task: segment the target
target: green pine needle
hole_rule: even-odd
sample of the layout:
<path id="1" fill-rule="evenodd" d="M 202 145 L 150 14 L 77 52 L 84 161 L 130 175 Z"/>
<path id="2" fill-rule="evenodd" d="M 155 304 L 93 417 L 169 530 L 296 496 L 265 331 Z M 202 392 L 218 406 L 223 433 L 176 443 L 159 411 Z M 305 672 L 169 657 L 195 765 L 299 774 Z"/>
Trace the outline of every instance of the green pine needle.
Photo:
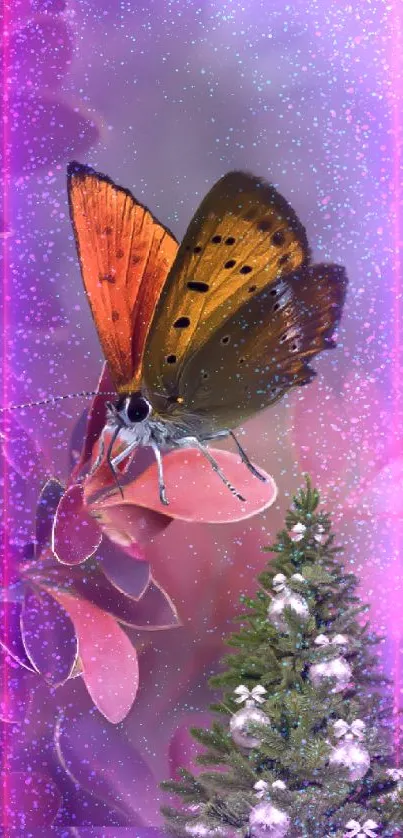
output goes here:
<path id="1" fill-rule="evenodd" d="M 258 803 L 253 786 L 259 780 L 267 781 L 273 803 L 288 814 L 291 820 L 290 838 L 339 838 L 345 834 L 345 825 L 351 818 L 362 822 L 371 817 L 380 825 L 382 838 L 394 835 L 399 824 L 403 823 L 403 793 L 387 774 L 387 767 L 393 767 L 393 704 L 390 684 L 381 671 L 379 655 L 382 640 L 362 618 L 369 608 L 359 600 L 357 577 L 344 569 L 329 514 L 321 509 L 319 494 L 306 476 L 305 486 L 297 492 L 274 544 L 264 549 L 272 556 L 258 577 L 256 596 L 241 598 L 240 628 L 229 636 L 226 644 L 234 651 L 222 658 L 223 671 L 210 677 L 210 685 L 217 697 L 210 709 L 221 717 L 207 729 L 192 728 L 191 733 L 202 749 L 196 763 L 209 769 L 194 776 L 190 771 L 182 771 L 179 780 L 162 783 L 164 790 L 182 799 L 177 808 L 164 806 L 162 810 L 168 829 L 180 838 L 187 838 L 186 824 L 191 816 L 180 806 L 191 803 L 202 805 L 200 818 L 213 828 L 233 829 L 240 838 L 247 836 L 250 808 Z M 360 743 L 371 755 L 371 768 L 361 782 L 350 782 L 348 769 L 334 769 L 329 764 L 329 753 L 337 744 L 333 730 L 334 721 L 341 718 L 349 722 L 361 717 L 366 723 L 364 742 Z M 240 712 L 233 690 L 241 684 L 251 689 L 260 683 L 267 691 L 260 707 L 271 726 L 249 725 L 248 734 L 258 737 L 260 745 L 247 749 L 235 745 L 229 730 L 230 715 Z M 309 667 L 314 663 L 329 660 L 329 647 L 319 648 L 314 642 L 317 634 L 348 636 L 348 646 L 336 649 L 336 653 L 345 657 L 354 673 L 351 687 L 336 693 L 337 680 L 330 680 L 315 688 L 309 678 Z M 279 572 L 289 580 L 288 587 L 306 600 L 311 616 L 303 622 L 290 607 L 285 607 L 286 632 L 280 632 L 268 619 L 267 611 L 273 595 L 273 578 Z M 298 523 L 304 525 L 303 537 L 298 541 L 292 540 L 292 528 Z M 286 790 L 270 789 L 276 778 L 286 782 Z M 303 575 L 305 583 L 289 579 L 295 572 Z"/>

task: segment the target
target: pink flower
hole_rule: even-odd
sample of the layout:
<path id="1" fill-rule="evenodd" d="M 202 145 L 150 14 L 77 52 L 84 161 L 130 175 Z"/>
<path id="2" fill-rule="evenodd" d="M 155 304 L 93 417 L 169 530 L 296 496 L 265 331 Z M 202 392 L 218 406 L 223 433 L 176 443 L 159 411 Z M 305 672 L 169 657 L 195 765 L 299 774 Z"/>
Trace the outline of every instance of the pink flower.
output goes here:
<path id="1" fill-rule="evenodd" d="M 45 486 L 38 505 L 36 553 L 38 557 L 34 562 L 24 562 L 20 571 L 25 590 L 20 619 L 22 639 L 28 657 L 35 669 L 54 685 L 60 684 L 77 672 L 81 674 L 93 701 L 106 718 L 115 723 L 122 720 L 130 709 L 137 693 L 139 678 L 138 658 L 136 650 L 124 627 L 147 630 L 175 627 L 180 623 L 175 607 L 163 590 L 151 577 L 149 565 L 141 556 L 136 561 L 104 538 L 92 560 L 75 567 L 67 567 L 59 562 L 49 546 L 54 513 L 51 502 L 56 503 L 64 493 L 62 487 L 54 481 L 49 481 Z M 45 507 L 47 516 L 47 529 L 44 522 L 38 524 L 39 516 Z"/>
<path id="2" fill-rule="evenodd" d="M 60 685 L 70 678 L 81 674 L 93 701 L 106 718 L 113 722 L 121 721 L 129 710 L 136 696 L 139 678 L 138 657 L 135 644 L 128 636 L 127 629 L 148 631 L 176 627 L 180 620 L 172 602 L 151 575 L 149 563 L 138 553 L 135 560 L 105 537 L 91 560 L 75 568 L 61 564 L 50 548 L 55 512 L 65 491 L 58 481 L 51 479 L 46 482 L 38 501 L 35 525 L 35 542 L 24 550 L 25 559 L 16 561 L 15 552 L 10 553 L 8 573 L 10 588 L 4 595 L 14 600 L 3 602 L 3 629 L 5 633 L 0 642 L 12 661 L 24 669 L 39 674 L 52 686 Z M 14 447 L 11 438 L 8 450 L 10 480 L 13 485 L 18 476 L 31 463 L 34 470 L 40 466 L 40 456 L 30 448 L 20 428 L 19 445 Z"/>
<path id="3" fill-rule="evenodd" d="M 114 585 L 103 572 L 101 564 L 96 561 L 72 568 L 63 567 L 48 549 L 40 560 L 24 567 L 23 577 L 28 590 L 25 594 L 21 625 L 23 641 L 29 656 L 36 669 L 54 684 L 61 666 L 63 666 L 63 680 L 75 674 L 81 674 L 92 699 L 102 714 L 113 723 L 120 721 L 127 715 L 136 696 L 139 682 L 138 656 L 135 645 L 127 633 L 129 629 L 146 631 L 173 628 L 179 625 L 179 619 L 173 603 L 157 583 L 150 577 L 137 598 Z M 119 551 L 115 550 L 115 559 L 119 564 Z"/>

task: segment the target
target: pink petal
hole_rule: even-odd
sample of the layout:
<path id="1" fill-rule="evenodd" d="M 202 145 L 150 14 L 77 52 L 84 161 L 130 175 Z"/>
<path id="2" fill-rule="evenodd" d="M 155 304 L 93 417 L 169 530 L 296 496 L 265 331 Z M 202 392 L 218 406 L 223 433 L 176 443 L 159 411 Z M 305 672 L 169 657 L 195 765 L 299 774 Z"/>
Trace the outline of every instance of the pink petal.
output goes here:
<path id="1" fill-rule="evenodd" d="M 228 480 L 246 500 L 240 502 L 223 483 L 202 454 L 195 449 L 170 451 L 163 459 L 167 495 L 169 503 L 168 508 L 159 501 L 157 467 L 154 463 L 134 481 L 123 487 L 124 496 L 123 501 L 118 491 L 114 489 L 94 502 L 87 499 L 92 513 L 102 510 L 102 521 L 113 525 L 113 511 L 118 507 L 131 505 L 143 507 L 174 518 L 201 523 L 225 523 L 243 520 L 259 513 L 271 506 L 276 498 L 277 490 L 274 479 L 260 469 L 266 480 L 266 483 L 253 476 L 237 455 L 226 451 L 210 449 Z M 130 524 L 130 540 L 142 540 L 136 534 L 139 524 L 137 512 L 133 510 L 133 518 Z"/>
<path id="2" fill-rule="evenodd" d="M 134 545 L 131 554 L 122 550 L 111 542 L 108 538 L 104 538 L 100 547 L 97 553 L 97 560 L 103 573 L 114 587 L 126 595 L 137 600 L 142 597 L 150 582 L 150 566 L 149 562 L 145 560 L 144 555 L 138 546 Z"/>
<path id="3" fill-rule="evenodd" d="M 36 772 L 28 771 L 26 773 L 20 772 L 13 772 L 3 777 L 3 822 L 21 835 L 26 834 L 27 829 L 44 826 L 51 826 L 61 805 L 62 799 L 61 795 L 53 780 Z"/>
<path id="4" fill-rule="evenodd" d="M 132 549 L 145 544 L 165 530 L 172 521 L 172 518 L 141 506 L 134 506 L 129 503 L 125 505 L 121 503 L 114 506 L 88 505 L 89 512 L 95 512 L 97 523 L 109 539 L 131 555 Z"/>
<path id="5" fill-rule="evenodd" d="M 62 484 L 55 478 L 50 478 L 44 485 L 41 490 L 36 509 L 35 539 L 36 543 L 36 555 L 38 555 L 45 546 L 49 546 L 51 542 L 53 522 L 58 505 L 64 492 Z"/>
<path id="6" fill-rule="evenodd" d="M 26 577 L 56 597 L 62 588 L 72 595 L 79 597 L 82 601 L 86 601 L 122 623 L 133 628 L 152 630 L 177 627 L 180 623 L 176 608 L 167 593 L 152 579 L 141 599 L 137 600 L 127 595 L 112 584 L 102 571 L 101 567 L 94 563 L 91 567 L 79 568 L 70 568 L 61 565 L 39 568 L 38 563 L 34 569 L 26 573 Z M 138 566 L 136 562 L 134 569 Z"/>
<path id="7" fill-rule="evenodd" d="M 21 617 L 21 632 L 26 652 L 36 669 L 50 685 L 55 686 L 62 684 L 71 676 L 77 657 L 77 639 L 71 619 L 61 605 L 50 595 L 44 591 L 36 592 L 27 587 Z"/>
<path id="8" fill-rule="evenodd" d="M 84 682 L 94 703 L 107 720 L 115 724 L 123 720 L 128 713 L 135 699 L 139 682 L 139 676 L 137 654 L 128 637 L 113 617 L 91 604 L 63 592 L 49 590 L 50 594 L 55 597 L 69 615 L 74 625 L 79 643 L 79 655 L 82 665 Z"/>
<path id="9" fill-rule="evenodd" d="M 142 598 L 138 602 L 132 612 L 130 626 L 136 628 L 149 631 L 177 628 L 181 623 L 176 607 L 168 595 L 158 583 L 152 579 Z"/>
<path id="10" fill-rule="evenodd" d="M 72 486 L 65 492 L 58 505 L 53 527 L 52 548 L 60 562 L 71 565 L 82 563 L 95 553 L 101 542 L 102 533 L 94 518 L 89 515 L 83 504 L 83 487 L 77 484 Z"/>
<path id="11" fill-rule="evenodd" d="M 97 394 L 92 403 L 89 413 L 84 444 L 80 459 L 73 472 L 73 479 L 78 476 L 90 458 L 95 444 L 106 422 L 106 403 L 112 399 L 111 392 L 113 393 L 115 389 L 106 362 L 103 366 L 97 388 Z"/>
<path id="12" fill-rule="evenodd" d="M 27 580 L 34 579 L 34 581 L 37 576 L 41 578 L 60 570 L 63 572 L 63 578 L 64 580 L 68 572 L 72 573 L 71 569 L 65 565 L 60 563 L 52 550 L 47 546 L 42 552 L 40 558 L 34 560 L 29 559 L 24 563 L 20 564 L 20 574 L 23 582 Z"/>

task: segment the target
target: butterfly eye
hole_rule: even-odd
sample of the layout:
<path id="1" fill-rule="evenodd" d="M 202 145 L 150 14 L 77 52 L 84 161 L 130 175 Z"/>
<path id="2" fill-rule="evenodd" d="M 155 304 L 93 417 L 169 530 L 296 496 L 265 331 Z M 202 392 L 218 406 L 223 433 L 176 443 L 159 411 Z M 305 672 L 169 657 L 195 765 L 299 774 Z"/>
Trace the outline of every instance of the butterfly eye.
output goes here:
<path id="1" fill-rule="evenodd" d="M 127 416 L 130 422 L 135 423 L 144 421 L 148 416 L 150 412 L 150 406 L 147 400 L 141 396 L 134 394 L 126 401 L 126 410 Z"/>

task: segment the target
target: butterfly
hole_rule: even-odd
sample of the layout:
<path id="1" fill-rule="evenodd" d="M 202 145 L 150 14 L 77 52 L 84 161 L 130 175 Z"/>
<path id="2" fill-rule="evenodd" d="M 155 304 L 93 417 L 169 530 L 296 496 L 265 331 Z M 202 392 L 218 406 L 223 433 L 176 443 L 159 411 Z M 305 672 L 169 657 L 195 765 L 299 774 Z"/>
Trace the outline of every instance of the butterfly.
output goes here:
<path id="1" fill-rule="evenodd" d="M 152 447 L 156 459 L 160 501 L 168 505 L 161 452 L 171 448 L 196 448 L 205 456 L 228 489 L 241 500 L 245 500 L 226 478 L 207 446 L 207 441 L 231 436 L 245 465 L 259 478 L 264 480 L 234 435 L 234 429 L 249 417 L 278 401 L 290 388 L 308 383 L 315 374 L 308 362 L 311 357 L 336 345 L 332 335 L 342 313 L 347 283 L 344 267 L 334 264 L 311 264 L 306 232 L 289 203 L 265 180 L 237 170 L 224 175 L 210 190 L 195 213 L 181 244 L 129 191 L 87 166 L 74 162 L 68 166 L 68 190 L 70 210 L 84 285 L 99 337 L 117 394 L 116 402 L 108 404 L 107 422 L 101 435 L 99 453 L 93 472 L 105 456 L 117 480 L 117 467 L 139 446 Z M 113 453 L 117 439 L 120 453 Z"/>

